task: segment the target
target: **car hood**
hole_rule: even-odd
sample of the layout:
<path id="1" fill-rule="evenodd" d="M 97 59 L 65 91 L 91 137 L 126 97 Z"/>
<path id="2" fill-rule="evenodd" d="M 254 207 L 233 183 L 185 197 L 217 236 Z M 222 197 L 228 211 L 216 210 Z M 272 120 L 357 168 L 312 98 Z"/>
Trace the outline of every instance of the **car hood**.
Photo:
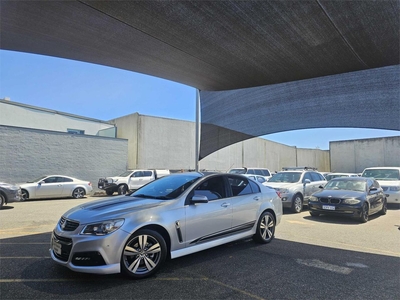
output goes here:
<path id="1" fill-rule="evenodd" d="M 16 185 L 11 184 L 3 182 L 0 182 L 0 187 L 2 187 L 13 190 L 20 188 Z"/>
<path id="2" fill-rule="evenodd" d="M 272 182 L 266 181 L 268 182 L 262 183 L 266 186 L 268 186 L 274 188 L 286 188 L 288 189 L 300 183 L 295 183 L 279 182 Z"/>
<path id="3" fill-rule="evenodd" d="M 127 196 L 121 196 L 117 197 L 107 198 L 100 201 L 96 200 L 74 207 L 62 215 L 71 220 L 79 221 L 82 224 L 89 222 L 118 218 L 123 218 L 132 213 L 140 211 L 152 209 L 161 206 L 166 205 L 172 201 L 142 198 Z"/>
<path id="4" fill-rule="evenodd" d="M 358 198 L 362 197 L 366 195 L 366 192 L 355 191 L 347 190 L 324 190 L 312 194 L 313 196 L 321 198 L 321 197 L 326 198 L 330 197 L 335 198 Z"/>

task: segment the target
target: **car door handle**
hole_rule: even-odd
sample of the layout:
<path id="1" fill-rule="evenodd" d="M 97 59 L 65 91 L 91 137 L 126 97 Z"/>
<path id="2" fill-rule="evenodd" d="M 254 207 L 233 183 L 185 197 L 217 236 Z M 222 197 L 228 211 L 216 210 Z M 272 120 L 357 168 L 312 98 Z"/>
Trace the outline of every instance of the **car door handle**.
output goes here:
<path id="1" fill-rule="evenodd" d="M 256 195 L 253 199 L 257 201 L 259 201 L 261 199 L 257 196 Z"/>
<path id="2" fill-rule="evenodd" d="M 230 206 L 230 203 L 223 202 L 225 203 L 221 204 L 221 206 L 226 208 L 226 207 Z"/>

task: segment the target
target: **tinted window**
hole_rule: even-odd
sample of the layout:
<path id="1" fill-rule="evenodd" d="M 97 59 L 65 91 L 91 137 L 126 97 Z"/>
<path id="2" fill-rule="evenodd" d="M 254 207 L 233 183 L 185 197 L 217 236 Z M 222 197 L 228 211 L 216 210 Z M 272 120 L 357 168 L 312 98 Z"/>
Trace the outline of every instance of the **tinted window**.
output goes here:
<path id="1" fill-rule="evenodd" d="M 201 183 L 195 190 L 195 195 L 203 195 L 207 196 L 208 200 L 212 200 L 217 199 L 224 198 L 226 197 L 225 186 L 223 178 L 220 176 L 218 177 L 214 177 L 207 180 Z"/>
<path id="2" fill-rule="evenodd" d="M 259 186 L 255 183 L 251 181 L 249 181 L 250 185 L 251 188 L 253 193 L 259 193 L 260 191 L 260 190 Z"/>
<path id="3" fill-rule="evenodd" d="M 315 172 L 311 172 L 312 181 L 320 181 L 325 179 L 320 174 Z"/>
<path id="4" fill-rule="evenodd" d="M 301 173 L 299 172 L 280 172 L 270 177 L 272 178 L 267 181 L 270 182 L 281 182 L 294 183 L 299 181 L 301 176 Z"/>
<path id="5" fill-rule="evenodd" d="M 258 176 L 257 179 L 258 182 L 262 183 L 266 181 L 264 177 Z"/>
<path id="6" fill-rule="evenodd" d="M 44 182 L 47 183 L 52 183 L 57 182 L 57 177 L 49 177 L 45 179 Z"/>
<path id="7" fill-rule="evenodd" d="M 255 170 L 253 169 L 248 169 L 247 174 L 256 174 Z"/>
<path id="8" fill-rule="evenodd" d="M 236 196 L 249 194 L 253 193 L 253 192 L 250 185 L 250 181 L 245 178 L 229 177 L 229 182 L 232 192 L 233 196 Z"/>
<path id="9" fill-rule="evenodd" d="M 304 183 L 305 181 L 305 179 L 310 179 L 308 180 L 313 181 L 311 176 L 309 172 L 308 172 L 304 173 L 304 174 L 302 182 Z"/>
<path id="10" fill-rule="evenodd" d="M 148 177 L 152 176 L 152 171 L 143 171 L 143 176 Z"/>
<path id="11" fill-rule="evenodd" d="M 143 172 L 141 171 L 136 171 L 138 172 L 134 172 L 132 176 L 133 177 L 143 177 Z"/>
<path id="12" fill-rule="evenodd" d="M 270 172 L 268 171 L 270 170 L 265 169 L 261 170 L 263 171 L 263 175 L 266 176 L 271 176 Z"/>
<path id="13" fill-rule="evenodd" d="M 254 170 L 256 175 L 259 175 L 264 176 L 263 171 L 260 169 L 256 169 Z"/>

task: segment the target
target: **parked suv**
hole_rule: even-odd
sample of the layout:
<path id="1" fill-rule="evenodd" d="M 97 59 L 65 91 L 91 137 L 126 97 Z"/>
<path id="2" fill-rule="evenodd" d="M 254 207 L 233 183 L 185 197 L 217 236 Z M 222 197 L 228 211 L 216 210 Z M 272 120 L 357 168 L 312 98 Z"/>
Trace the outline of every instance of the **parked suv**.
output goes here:
<path id="1" fill-rule="evenodd" d="M 250 174 L 263 176 L 265 179 L 266 180 L 270 180 L 268 179 L 272 177 L 272 175 L 269 169 L 263 168 L 251 168 L 244 167 L 240 168 L 233 168 L 228 171 L 228 173 L 233 174 Z"/>
<path id="2" fill-rule="evenodd" d="M 373 178 L 378 181 L 383 190 L 386 195 L 387 203 L 400 203 L 400 167 L 373 167 L 369 168 L 365 168 L 361 176 L 369 178 L 367 177 Z"/>
<path id="3" fill-rule="evenodd" d="M 320 190 L 320 186 L 325 186 L 327 181 L 322 174 L 316 171 L 300 170 L 294 170 L 290 171 L 281 171 L 271 177 L 268 182 L 262 183 L 266 186 L 274 188 L 281 195 L 282 203 L 284 208 L 290 208 L 294 212 L 298 213 L 302 211 L 303 205 L 307 205 L 311 194 Z"/>

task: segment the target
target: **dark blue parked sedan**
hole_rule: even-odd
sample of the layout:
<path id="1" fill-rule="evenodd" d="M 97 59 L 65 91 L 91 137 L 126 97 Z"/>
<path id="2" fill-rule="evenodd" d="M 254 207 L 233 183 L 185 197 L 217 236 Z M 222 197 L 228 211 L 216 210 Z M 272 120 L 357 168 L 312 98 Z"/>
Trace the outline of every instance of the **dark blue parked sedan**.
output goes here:
<path id="1" fill-rule="evenodd" d="M 309 211 L 312 216 L 316 217 L 322 214 L 329 214 L 353 217 L 363 223 L 367 222 L 370 215 L 377 213 L 386 214 L 387 208 L 387 203 L 386 196 L 383 191 L 378 182 L 372 178 L 354 177 L 341 177 L 330 180 L 325 186 L 322 191 L 317 192 L 312 195 L 309 200 Z"/>

